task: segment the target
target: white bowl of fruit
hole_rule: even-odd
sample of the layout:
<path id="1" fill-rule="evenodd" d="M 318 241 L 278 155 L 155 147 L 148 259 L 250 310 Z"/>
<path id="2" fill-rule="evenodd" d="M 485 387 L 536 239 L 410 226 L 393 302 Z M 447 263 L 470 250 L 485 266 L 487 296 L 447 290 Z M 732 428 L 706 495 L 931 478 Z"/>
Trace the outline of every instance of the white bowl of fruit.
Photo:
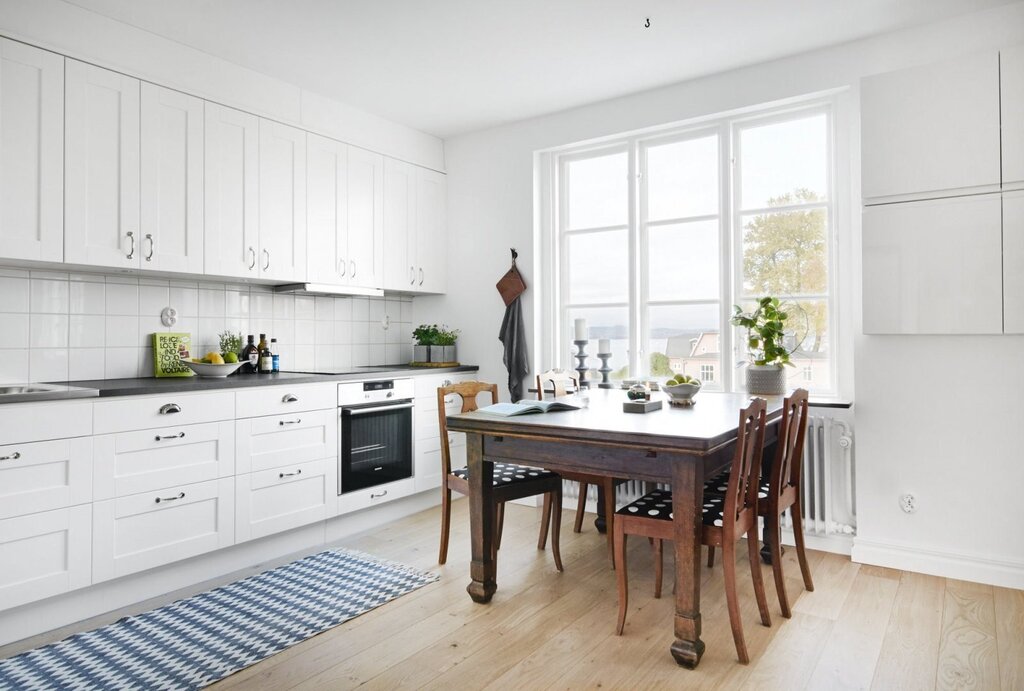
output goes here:
<path id="1" fill-rule="evenodd" d="M 230 352 L 223 354 L 211 351 L 202 358 L 182 359 L 182 363 L 189 367 L 196 374 L 202 377 L 223 378 L 233 373 L 241 366 L 236 353 Z"/>
<path id="2" fill-rule="evenodd" d="M 681 406 L 690 406 L 694 404 L 694 397 L 701 390 L 701 381 L 688 375 L 675 375 L 660 388 L 669 395 L 671 404 Z"/>

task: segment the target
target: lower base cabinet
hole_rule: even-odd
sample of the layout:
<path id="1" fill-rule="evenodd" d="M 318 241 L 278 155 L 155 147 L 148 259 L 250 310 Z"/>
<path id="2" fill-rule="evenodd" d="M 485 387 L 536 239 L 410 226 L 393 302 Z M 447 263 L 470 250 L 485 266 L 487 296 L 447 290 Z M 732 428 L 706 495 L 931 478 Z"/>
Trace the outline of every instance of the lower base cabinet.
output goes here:
<path id="1" fill-rule="evenodd" d="M 93 581 L 98 582 L 137 572 L 229 546 L 234 543 L 234 479 L 224 478 L 97 502 L 93 503 Z"/>
<path id="2" fill-rule="evenodd" d="M 235 481 L 236 499 L 236 542 L 243 542 L 326 519 L 335 513 L 337 487 L 337 465 L 334 459 L 323 459 L 315 461 L 293 464 L 237 476 Z"/>
<path id="3" fill-rule="evenodd" d="M 370 488 L 354 491 L 338 496 L 338 513 L 342 514 L 389 502 L 395 499 L 410 495 L 416 492 L 414 478 L 409 478 Z"/>
<path id="4" fill-rule="evenodd" d="M 6 609 L 86 586 L 91 583 L 91 507 L 89 504 L 0 520 L 0 610 Z"/>

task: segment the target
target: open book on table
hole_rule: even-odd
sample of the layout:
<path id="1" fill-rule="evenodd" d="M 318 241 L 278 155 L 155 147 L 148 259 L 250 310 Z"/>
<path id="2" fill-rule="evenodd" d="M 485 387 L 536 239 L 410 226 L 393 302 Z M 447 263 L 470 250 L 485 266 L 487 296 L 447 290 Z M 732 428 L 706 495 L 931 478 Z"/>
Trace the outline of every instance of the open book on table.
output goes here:
<path id="1" fill-rule="evenodd" d="M 578 410 L 579 406 L 560 401 L 522 400 L 516 403 L 502 402 L 490 405 L 479 409 L 479 412 L 506 417 L 528 414 L 570 410 Z"/>

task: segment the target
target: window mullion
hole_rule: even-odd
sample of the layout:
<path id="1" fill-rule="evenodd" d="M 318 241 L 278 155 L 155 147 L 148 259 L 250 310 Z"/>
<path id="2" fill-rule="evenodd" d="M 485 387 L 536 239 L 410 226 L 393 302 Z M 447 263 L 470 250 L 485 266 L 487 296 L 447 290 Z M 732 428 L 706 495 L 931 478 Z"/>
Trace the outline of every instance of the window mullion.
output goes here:
<path id="1" fill-rule="evenodd" d="M 646 254 L 645 244 L 640 236 L 641 218 L 646 211 L 644 203 L 646 179 L 644 158 L 637 140 L 632 139 L 629 148 L 629 215 L 629 304 L 629 371 L 631 377 L 640 377 L 643 357 L 642 337 L 646 312 L 643 302 L 645 298 L 646 288 L 642 279 L 644 273 L 642 269 Z"/>

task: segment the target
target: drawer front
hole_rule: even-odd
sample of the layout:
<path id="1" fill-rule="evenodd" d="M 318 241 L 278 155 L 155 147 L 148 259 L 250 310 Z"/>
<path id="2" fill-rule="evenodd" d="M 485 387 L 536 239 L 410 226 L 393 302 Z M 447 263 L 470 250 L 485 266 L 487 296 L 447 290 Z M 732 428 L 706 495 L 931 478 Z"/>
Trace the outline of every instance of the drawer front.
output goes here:
<path id="1" fill-rule="evenodd" d="M 300 412 L 284 415 L 244 419 L 236 421 L 236 471 L 239 475 L 307 461 L 337 457 L 338 431 L 338 415 L 336 407 L 326 410 Z"/>
<path id="2" fill-rule="evenodd" d="M 232 392 L 211 392 L 196 394 L 169 394 L 157 396 L 129 397 L 95 403 L 94 415 L 94 434 L 102 434 L 194 424 L 235 419 L 234 401 L 236 395 Z"/>
<path id="3" fill-rule="evenodd" d="M 198 425 L 185 425 L 99 436 L 95 437 L 94 448 L 95 469 L 93 485 L 95 499 L 109 499 L 178 485 L 191 484 L 234 475 L 234 422 L 217 422 Z"/>
<path id="4" fill-rule="evenodd" d="M 99 582 L 137 572 L 229 546 L 234 543 L 234 480 L 225 478 L 93 503 L 93 582 Z"/>
<path id="5" fill-rule="evenodd" d="M 0 447 L 0 519 L 63 508 L 90 502 L 93 498 L 92 487 L 93 462 L 91 438 L 80 438 L 4 446 Z"/>
<path id="6" fill-rule="evenodd" d="M 83 505 L 0 521 L 0 574 L 0 610 L 6 609 L 89 585 L 91 581 L 91 506 Z"/>
<path id="7" fill-rule="evenodd" d="M 408 478 L 376 487 L 360 490 L 342 495 L 338 497 L 338 513 L 343 514 L 381 504 L 412 494 L 416 491 L 414 478 Z"/>
<path id="8" fill-rule="evenodd" d="M 19 443 L 85 436 L 93 433 L 92 414 L 93 402 L 36 402 L 21 404 L 0 404 L 0 439 L 6 444 Z"/>
<path id="9" fill-rule="evenodd" d="M 309 524 L 333 516 L 337 490 L 337 465 L 334 459 L 322 459 L 293 465 L 241 475 L 236 478 L 236 541 L 241 542 Z"/>
<path id="10" fill-rule="evenodd" d="M 325 383 L 323 384 L 308 384 L 290 387 L 280 386 L 239 391 L 235 393 L 237 417 L 241 418 L 289 413 L 337 407 L 337 383 Z"/>

